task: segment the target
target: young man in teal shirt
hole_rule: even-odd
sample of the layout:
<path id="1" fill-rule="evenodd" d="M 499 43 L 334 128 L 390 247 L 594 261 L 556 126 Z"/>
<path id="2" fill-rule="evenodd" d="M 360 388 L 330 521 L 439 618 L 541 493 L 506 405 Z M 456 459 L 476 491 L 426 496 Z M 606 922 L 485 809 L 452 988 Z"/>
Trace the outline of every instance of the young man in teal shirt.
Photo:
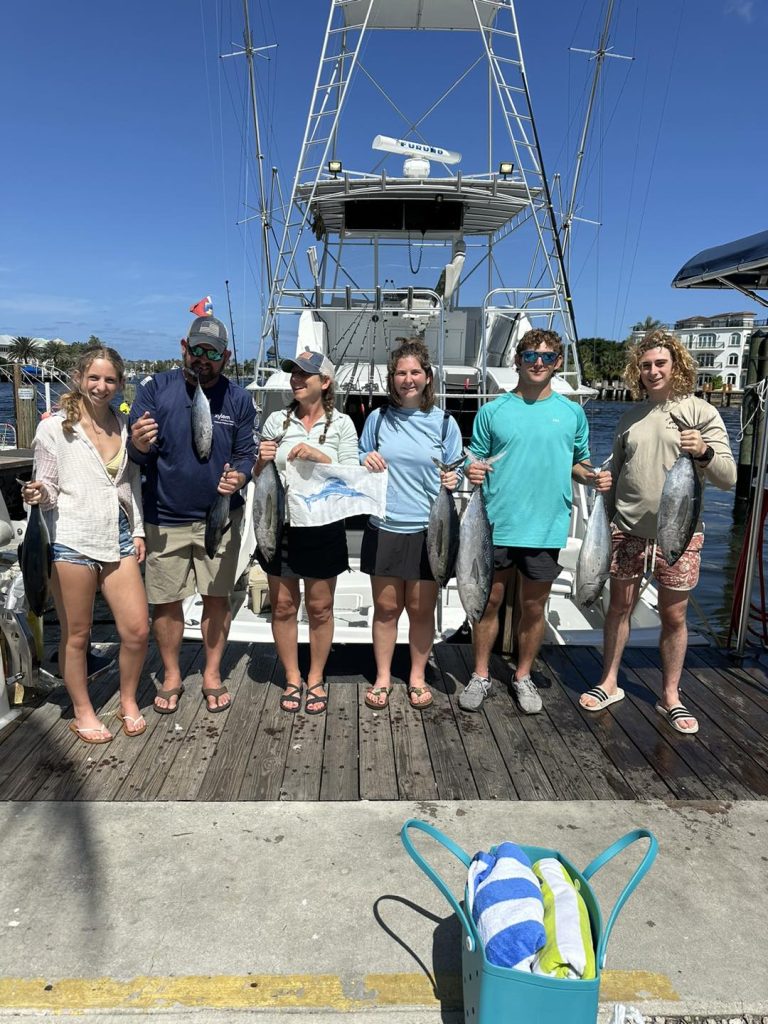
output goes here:
<path id="1" fill-rule="evenodd" d="M 531 714 L 541 711 L 542 702 L 530 674 L 544 635 L 546 605 L 552 584 L 561 571 L 557 556 L 567 541 L 572 501 L 572 480 L 594 486 L 603 493 L 611 489 L 611 473 L 594 471 L 589 464 L 588 425 L 582 406 L 552 391 L 551 379 L 562 366 L 562 340 L 554 331 L 533 329 L 519 340 L 514 361 L 519 374 L 516 390 L 485 405 L 475 419 L 470 449 L 475 461 L 468 463 L 467 476 L 472 484 L 484 486 L 488 514 L 493 530 L 495 572 L 487 608 L 473 630 L 474 671 L 458 702 L 463 711 L 478 711 L 491 687 L 489 658 L 498 633 L 498 614 L 508 580 L 515 569 L 520 571 L 518 645 L 518 661 L 511 687 L 521 711 Z M 491 468 L 485 460 L 504 452 Z"/>

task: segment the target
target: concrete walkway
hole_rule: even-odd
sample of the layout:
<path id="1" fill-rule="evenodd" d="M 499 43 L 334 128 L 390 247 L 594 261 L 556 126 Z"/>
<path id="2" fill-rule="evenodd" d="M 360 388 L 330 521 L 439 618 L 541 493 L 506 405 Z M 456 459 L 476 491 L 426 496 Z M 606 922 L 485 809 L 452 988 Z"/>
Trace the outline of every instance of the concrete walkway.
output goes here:
<path id="1" fill-rule="evenodd" d="M 89 1021 L 107 1024 L 137 1015 L 144 1020 L 237 1022 L 255 1016 L 264 1024 L 292 1012 L 295 1020 L 326 1024 L 342 1020 L 424 1022 L 461 1020 L 460 933 L 447 902 L 406 855 L 399 838 L 400 825 L 411 815 L 432 822 L 471 853 L 505 839 L 560 849 L 581 867 L 631 828 L 650 827 L 660 842 L 659 858 L 622 912 L 612 935 L 601 990 L 601 1019 L 607 1019 L 615 1001 L 632 1004 L 646 1015 L 725 1017 L 768 1014 L 764 943 L 768 906 L 767 803 L 406 803 L 282 804 L 129 803 L 37 803 L 0 805 L 0 829 L 3 871 L 0 886 L 0 1022 L 54 1013 L 60 1021 L 87 1013 Z M 598 873 L 594 884 L 606 919 L 615 897 L 640 858 L 642 844 Z M 461 865 L 426 841 L 420 844 L 459 895 L 463 885 Z"/>

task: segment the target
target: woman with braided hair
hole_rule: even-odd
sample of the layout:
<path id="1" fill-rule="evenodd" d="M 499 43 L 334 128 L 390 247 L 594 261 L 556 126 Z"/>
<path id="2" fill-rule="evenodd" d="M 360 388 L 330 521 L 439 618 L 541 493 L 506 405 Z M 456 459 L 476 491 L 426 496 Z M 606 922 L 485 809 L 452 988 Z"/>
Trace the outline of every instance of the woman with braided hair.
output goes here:
<path id="1" fill-rule="evenodd" d="M 96 591 L 99 587 L 113 614 L 120 639 L 120 702 L 117 715 L 126 736 L 139 736 L 147 726 L 135 699 L 146 652 L 148 633 L 148 607 L 139 567 L 145 552 L 139 468 L 127 458 L 127 418 L 109 406 L 124 382 L 124 364 L 116 350 L 106 347 L 94 347 L 83 352 L 73 373 L 74 389 L 61 398 L 61 411 L 40 422 L 33 442 L 35 479 L 22 487 L 23 499 L 30 505 L 39 504 L 45 514 L 52 544 L 53 560 L 51 584 L 61 630 L 59 665 L 74 709 L 69 729 L 83 742 L 97 744 L 109 742 L 114 736 L 97 716 L 88 694 L 86 664 Z"/>
<path id="2" fill-rule="evenodd" d="M 304 684 L 299 671 L 297 618 L 300 602 L 299 580 L 303 578 L 310 639 L 310 666 L 306 682 L 307 692 L 305 710 L 307 714 L 322 714 L 328 706 L 323 676 L 333 637 L 333 604 L 337 575 L 349 567 L 344 521 L 315 527 L 285 527 L 281 548 L 270 563 L 256 549 L 259 563 L 267 575 L 272 613 L 272 630 L 276 648 L 286 675 L 286 688 L 279 704 L 284 711 L 294 714 L 301 709 Z M 287 408 L 269 415 L 264 425 L 254 476 L 259 476 L 267 462 L 275 460 L 278 471 L 284 473 L 287 463 L 299 459 L 317 463 L 358 465 L 357 434 L 351 418 L 335 409 L 332 363 L 321 354 L 307 350 L 296 358 L 284 360 L 280 366 L 289 376 L 294 399 Z"/>

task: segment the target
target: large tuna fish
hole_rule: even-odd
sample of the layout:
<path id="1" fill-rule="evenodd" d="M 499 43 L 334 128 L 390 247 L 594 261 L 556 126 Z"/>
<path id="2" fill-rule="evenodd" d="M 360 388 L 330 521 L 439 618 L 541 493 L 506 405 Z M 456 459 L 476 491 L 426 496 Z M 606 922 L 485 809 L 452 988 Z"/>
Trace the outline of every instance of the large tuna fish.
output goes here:
<path id="1" fill-rule="evenodd" d="M 274 461 L 269 461 L 264 466 L 255 483 L 253 510 L 254 528 L 258 550 L 267 562 L 271 562 L 280 547 L 283 530 L 285 499 L 285 493 Z"/>
<path id="2" fill-rule="evenodd" d="M 691 456 L 686 453 L 681 453 L 667 474 L 660 499 L 657 521 L 657 543 L 665 559 L 670 566 L 676 563 L 688 546 L 693 536 L 700 516 L 702 500 L 702 490 L 700 478 Z"/>
<path id="3" fill-rule="evenodd" d="M 475 488 L 460 523 L 458 556 L 456 562 L 456 574 L 459 597 L 470 622 L 476 622 L 481 619 L 489 600 L 494 574 L 494 559 L 492 529 L 487 513 L 482 486 Z"/>
<path id="4" fill-rule="evenodd" d="M 455 568 L 459 545 L 459 519 L 453 494 L 445 486 L 440 486 L 438 495 L 432 506 L 427 529 L 427 550 L 430 567 L 433 575 L 439 586 L 444 587 L 455 574 Z M 432 460 L 442 473 L 455 470 L 464 458 L 450 464 L 445 464 L 434 458 Z"/>
<path id="5" fill-rule="evenodd" d="M 593 507 L 589 517 L 579 553 L 576 569 L 576 601 L 582 607 L 590 607 L 600 595 L 609 575 L 612 553 L 611 531 L 603 494 L 598 492 L 595 496 Z"/>
<path id="6" fill-rule="evenodd" d="M 219 545 L 228 525 L 230 512 L 230 502 L 231 496 L 227 494 L 217 494 L 216 498 L 210 507 L 206 516 L 205 537 L 204 541 L 207 557 L 213 559 L 218 551 Z"/>
<path id="7" fill-rule="evenodd" d="M 208 459 L 211 453 L 213 433 L 212 419 L 209 402 L 205 395 L 198 378 L 192 402 L 192 433 L 193 445 L 199 458 L 204 461 Z"/>
<path id="8" fill-rule="evenodd" d="M 39 505 L 31 505 L 23 541 L 19 548 L 19 559 L 28 607 L 37 617 L 42 617 L 48 601 L 52 558 L 52 551 L 48 529 Z"/>

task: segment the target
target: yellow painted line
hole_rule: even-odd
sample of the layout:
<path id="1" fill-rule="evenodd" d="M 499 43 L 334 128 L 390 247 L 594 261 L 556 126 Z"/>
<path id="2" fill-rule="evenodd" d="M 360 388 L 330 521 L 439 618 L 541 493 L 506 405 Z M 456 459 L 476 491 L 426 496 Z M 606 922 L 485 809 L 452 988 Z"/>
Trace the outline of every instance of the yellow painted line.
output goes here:
<path id="1" fill-rule="evenodd" d="M 368 974 L 363 979 L 363 998 L 347 995 L 340 975 L 281 975 L 137 977 L 129 981 L 119 981 L 111 978 L 63 979 L 52 982 L 42 979 L 0 978 L 0 1006 L 7 1010 L 85 1011 L 90 1010 L 140 1009 L 145 1010 L 175 1007 L 202 1007 L 222 1009 L 297 1008 L 352 1012 L 383 1006 L 414 1006 L 442 1008 L 461 1005 L 461 980 L 459 975 L 438 976 L 436 993 L 431 981 L 422 974 Z M 667 976 L 645 972 L 608 971 L 602 975 L 601 998 L 603 1002 L 656 1000 L 680 1001 Z"/>

